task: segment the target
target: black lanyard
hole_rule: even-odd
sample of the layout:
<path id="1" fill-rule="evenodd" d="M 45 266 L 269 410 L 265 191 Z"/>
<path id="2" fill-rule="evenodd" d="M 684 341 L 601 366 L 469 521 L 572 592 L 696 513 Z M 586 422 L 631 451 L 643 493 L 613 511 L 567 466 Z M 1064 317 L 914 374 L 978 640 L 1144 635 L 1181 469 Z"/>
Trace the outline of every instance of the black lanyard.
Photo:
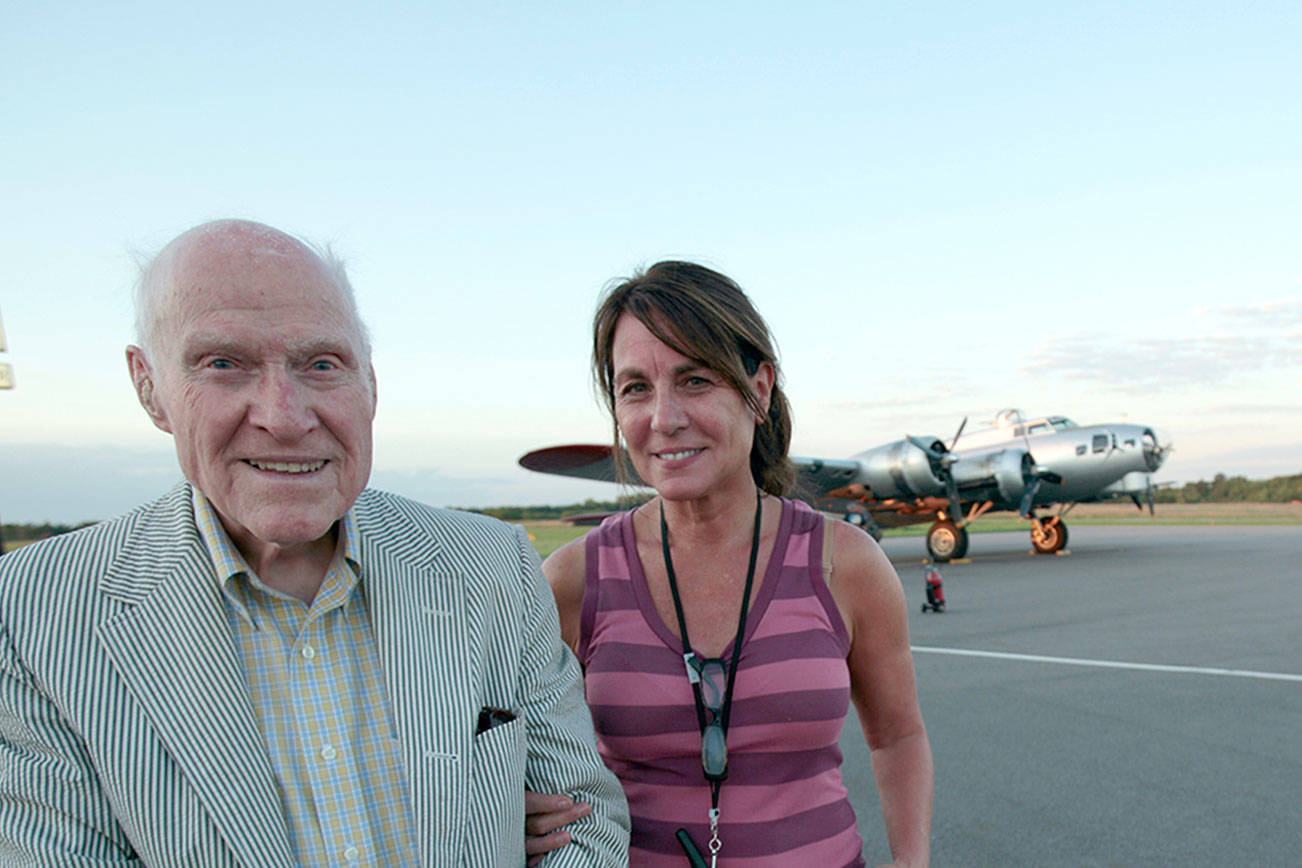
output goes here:
<path id="1" fill-rule="evenodd" d="M 692 683 L 696 709 L 703 740 L 703 772 L 711 785 L 713 813 L 717 818 L 719 791 L 722 782 L 726 777 L 727 756 L 726 751 L 726 735 L 729 724 L 734 685 L 744 636 L 759 547 L 762 514 L 761 494 L 757 488 L 756 508 L 752 544 L 744 593 L 742 599 L 737 632 L 734 640 L 732 657 L 728 667 L 726 683 L 718 719 L 723 735 L 722 769 L 712 773 L 705 754 L 709 746 L 706 739 L 707 721 L 699 674 L 694 670 L 693 660 L 697 659 L 689 640 L 683 609 L 672 561 L 662 500 L 660 506 L 660 519 L 663 555 L 683 646 L 683 656 L 689 679 Z"/>

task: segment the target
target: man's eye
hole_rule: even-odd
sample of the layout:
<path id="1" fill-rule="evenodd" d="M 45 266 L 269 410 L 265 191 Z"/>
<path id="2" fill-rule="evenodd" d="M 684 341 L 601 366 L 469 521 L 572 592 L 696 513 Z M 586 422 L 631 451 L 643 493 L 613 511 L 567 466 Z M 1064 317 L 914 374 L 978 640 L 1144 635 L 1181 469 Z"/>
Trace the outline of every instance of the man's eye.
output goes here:
<path id="1" fill-rule="evenodd" d="M 310 364 L 311 370 L 321 372 L 326 372 L 335 370 L 337 366 L 334 363 L 327 360 L 315 360 Z"/>
<path id="2" fill-rule="evenodd" d="M 235 367 L 234 363 L 228 359 L 221 358 L 212 360 L 209 364 L 209 367 L 218 370 L 229 370 Z"/>

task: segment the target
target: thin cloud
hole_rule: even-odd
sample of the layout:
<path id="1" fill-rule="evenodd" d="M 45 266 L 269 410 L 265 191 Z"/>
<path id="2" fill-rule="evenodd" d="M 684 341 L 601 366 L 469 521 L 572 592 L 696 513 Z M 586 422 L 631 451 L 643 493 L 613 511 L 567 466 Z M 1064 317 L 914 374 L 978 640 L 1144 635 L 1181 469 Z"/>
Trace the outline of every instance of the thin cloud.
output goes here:
<path id="1" fill-rule="evenodd" d="M 1241 416 L 1260 415 L 1277 416 L 1285 414 L 1292 415 L 1302 415 L 1302 405 L 1266 404 L 1230 404 L 1204 408 L 1195 412 L 1203 415 L 1216 416 Z"/>
<path id="2" fill-rule="evenodd" d="M 935 405 L 940 402 L 948 401 L 954 398 L 952 394 L 934 393 L 926 397 L 894 398 L 885 397 L 869 400 L 829 402 L 819 404 L 821 408 L 832 411 L 877 412 L 883 412 L 893 410 L 902 410 Z"/>
<path id="3" fill-rule="evenodd" d="M 917 408 L 924 408 L 951 403 L 957 397 L 969 394 L 974 390 L 971 385 L 954 377 L 942 377 L 929 376 L 906 381 L 898 377 L 887 378 L 874 389 L 874 397 L 867 400 L 820 402 L 819 409 L 832 412 L 870 412 L 879 414 L 894 411 L 913 411 Z"/>
<path id="4" fill-rule="evenodd" d="M 1035 351 L 1019 370 L 1026 376 L 1049 376 L 1122 388 L 1156 388 L 1220 384 L 1270 368 L 1292 368 L 1302 366 L 1302 335 L 1297 333 L 1277 336 L 1249 335 L 1217 335 L 1188 337 L 1127 339 L 1109 335 L 1072 336 L 1048 342 Z"/>
<path id="5" fill-rule="evenodd" d="M 1302 300 L 1282 299 L 1197 308 L 1202 333 L 1184 336 L 1131 338 L 1110 333 L 1065 336 L 1045 343 L 1023 361 L 1019 372 L 1032 377 L 1048 376 L 1132 391 L 1229 384 L 1268 369 L 1291 369 L 1302 366 Z"/>
<path id="6" fill-rule="evenodd" d="M 1294 300 L 1276 300 L 1245 305 L 1237 305 L 1199 308 L 1195 311 L 1198 315 L 1222 321 L 1226 326 L 1254 326 L 1266 328 L 1294 328 L 1302 326 L 1302 301 Z"/>

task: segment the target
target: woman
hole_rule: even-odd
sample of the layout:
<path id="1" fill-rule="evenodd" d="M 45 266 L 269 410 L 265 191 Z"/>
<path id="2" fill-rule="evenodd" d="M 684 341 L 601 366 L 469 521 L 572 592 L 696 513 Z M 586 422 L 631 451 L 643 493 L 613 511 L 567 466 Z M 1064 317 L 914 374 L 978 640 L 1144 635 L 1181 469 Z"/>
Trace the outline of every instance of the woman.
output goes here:
<path id="1" fill-rule="evenodd" d="M 839 774 L 840 753 L 836 747 L 850 700 L 854 700 L 871 752 L 895 864 L 926 865 L 932 804 L 932 759 L 916 696 L 902 586 L 888 560 L 868 535 L 843 522 L 829 522 L 800 502 L 782 496 L 792 488 L 793 474 L 787 456 L 791 419 L 766 325 L 739 287 L 719 272 L 687 262 L 661 262 L 610 290 L 598 308 L 594 324 L 594 373 L 615 420 L 616 442 L 622 443 L 639 478 L 658 496 L 557 551 L 543 564 L 558 603 L 563 637 L 585 666 L 585 684 L 604 759 L 623 781 L 633 818 L 632 865 L 706 864 L 715 852 L 720 866 L 863 865 L 855 818 Z M 532 800 L 531 833 L 548 832 L 570 815 Z M 684 852 L 695 847 L 705 863 L 688 863 Z"/>

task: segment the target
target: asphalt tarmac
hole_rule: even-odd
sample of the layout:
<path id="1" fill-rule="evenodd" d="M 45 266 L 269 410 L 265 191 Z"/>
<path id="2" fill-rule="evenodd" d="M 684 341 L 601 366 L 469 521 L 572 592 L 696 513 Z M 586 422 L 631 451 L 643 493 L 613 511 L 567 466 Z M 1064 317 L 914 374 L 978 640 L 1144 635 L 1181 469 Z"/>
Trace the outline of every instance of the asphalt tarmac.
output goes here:
<path id="1" fill-rule="evenodd" d="M 948 602 L 944 614 L 923 614 L 925 549 L 921 537 L 884 540 L 909 597 L 919 691 L 937 768 L 932 850 L 934 866 L 1302 866 L 1302 526 L 1229 526 L 1071 527 L 1067 555 L 1032 556 L 1027 533 L 973 534 L 967 563 L 939 565 Z M 870 763 L 858 722 L 852 714 L 842 741 L 845 778 L 856 808 L 870 866 L 890 860 Z"/>

